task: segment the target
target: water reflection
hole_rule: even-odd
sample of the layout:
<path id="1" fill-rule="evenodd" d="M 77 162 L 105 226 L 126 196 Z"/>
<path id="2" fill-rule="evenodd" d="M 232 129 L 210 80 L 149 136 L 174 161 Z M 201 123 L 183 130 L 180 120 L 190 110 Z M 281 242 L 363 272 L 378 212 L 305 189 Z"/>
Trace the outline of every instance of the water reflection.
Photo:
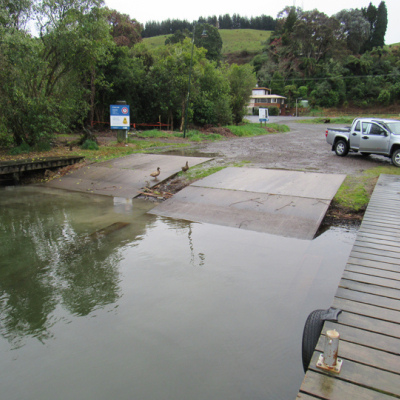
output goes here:
<path id="1" fill-rule="evenodd" d="M 68 400 L 72 398 L 137 400 L 270 399 L 294 398 L 304 376 L 301 361 L 301 337 L 305 319 L 312 310 L 330 306 L 354 239 L 354 233 L 330 230 L 311 241 L 286 238 L 228 227 L 174 220 L 145 214 L 153 205 L 149 202 L 115 200 L 105 197 L 50 190 L 19 188 L 15 193 L 0 191 L 0 250 L 2 255 L 0 271 L 0 334 L 8 340 L 0 339 L 0 383 L 3 398 Z"/>
<path id="2" fill-rule="evenodd" d="M 159 220 L 169 226 L 171 230 L 175 231 L 177 235 L 187 235 L 188 239 L 188 243 L 190 251 L 190 265 L 194 267 L 197 266 L 204 266 L 205 260 L 205 253 L 196 253 L 195 248 L 192 237 L 193 231 L 193 226 L 199 224 L 194 222 L 183 220 L 177 220 L 163 217 L 159 217 Z"/>
<path id="3" fill-rule="evenodd" d="M 18 188 L 13 191 L 2 191 L 0 203 L 0 253 L 2 257 L 0 271 L 0 334 L 11 342 L 15 348 L 21 346 L 23 336 L 32 336 L 43 342 L 52 336 L 51 328 L 58 319 L 52 314 L 58 304 L 74 315 L 85 316 L 97 309 L 116 302 L 121 295 L 118 265 L 121 259 L 121 243 L 110 247 L 114 232 L 99 236 L 90 236 L 90 232 L 96 225 L 100 213 L 104 224 L 107 220 L 101 210 L 110 205 L 111 198 L 98 198 L 93 202 L 94 195 L 89 203 L 86 196 L 74 195 L 73 203 L 68 195 L 60 196 L 59 192 L 50 190 L 46 192 L 30 188 Z M 135 234 L 140 235 L 146 227 L 145 223 L 135 225 Z M 132 200 L 123 206 L 126 213 L 126 206 L 132 205 Z M 117 212 L 121 212 L 121 207 L 117 206 Z M 97 206 L 93 212 L 93 205 Z"/>

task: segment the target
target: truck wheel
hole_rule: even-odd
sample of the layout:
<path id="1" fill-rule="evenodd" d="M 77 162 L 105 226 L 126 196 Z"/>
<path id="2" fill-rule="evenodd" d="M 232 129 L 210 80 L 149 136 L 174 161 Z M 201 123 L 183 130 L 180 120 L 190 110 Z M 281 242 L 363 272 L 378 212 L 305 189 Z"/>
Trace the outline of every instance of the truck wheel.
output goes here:
<path id="1" fill-rule="evenodd" d="M 349 147 L 346 141 L 342 140 L 340 140 L 335 144 L 334 148 L 336 155 L 343 157 L 347 155 L 349 151 Z"/>
<path id="2" fill-rule="evenodd" d="M 400 167 L 400 149 L 396 149 L 398 150 L 395 150 L 392 156 L 392 160 L 393 164 L 397 167 Z"/>

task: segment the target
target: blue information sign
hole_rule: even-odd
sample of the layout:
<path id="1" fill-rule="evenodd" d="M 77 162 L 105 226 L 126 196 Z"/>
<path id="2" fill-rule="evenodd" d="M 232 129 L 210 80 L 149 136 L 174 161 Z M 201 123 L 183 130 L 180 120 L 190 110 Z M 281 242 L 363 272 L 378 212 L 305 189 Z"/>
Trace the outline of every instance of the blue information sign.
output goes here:
<path id="1" fill-rule="evenodd" d="M 130 106 L 128 105 L 110 105 L 110 128 L 113 129 L 124 129 L 129 130 L 130 128 Z"/>

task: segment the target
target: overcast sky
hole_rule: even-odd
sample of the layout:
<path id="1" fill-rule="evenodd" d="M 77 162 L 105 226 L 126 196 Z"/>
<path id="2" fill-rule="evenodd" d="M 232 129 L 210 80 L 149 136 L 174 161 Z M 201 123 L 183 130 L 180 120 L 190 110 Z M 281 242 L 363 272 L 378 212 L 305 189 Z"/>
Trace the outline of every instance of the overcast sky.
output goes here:
<path id="1" fill-rule="evenodd" d="M 127 0 L 105 0 L 107 6 L 120 12 L 129 15 L 137 20 L 144 25 L 148 21 L 162 21 L 168 19 L 176 19 L 192 21 L 197 19 L 201 16 L 206 17 L 215 15 L 217 16 L 227 14 L 231 15 L 236 14 L 249 17 L 264 14 L 276 18 L 277 14 L 287 5 L 290 6 L 295 5 L 302 8 L 306 11 L 316 8 L 330 16 L 344 9 L 368 7 L 369 0 L 345 0 L 327 1 L 307 0 L 285 1 L 287 2 L 272 1 L 268 2 L 260 0 L 255 0 L 247 2 L 238 0 L 234 2 L 226 0 L 199 0 L 195 1 L 179 0 L 155 0 L 135 2 Z M 400 25 L 399 21 L 400 13 L 400 0 L 387 0 L 385 1 L 388 12 L 388 27 L 385 38 L 386 45 L 400 42 Z M 381 1 L 374 0 L 372 2 L 377 8 Z"/>

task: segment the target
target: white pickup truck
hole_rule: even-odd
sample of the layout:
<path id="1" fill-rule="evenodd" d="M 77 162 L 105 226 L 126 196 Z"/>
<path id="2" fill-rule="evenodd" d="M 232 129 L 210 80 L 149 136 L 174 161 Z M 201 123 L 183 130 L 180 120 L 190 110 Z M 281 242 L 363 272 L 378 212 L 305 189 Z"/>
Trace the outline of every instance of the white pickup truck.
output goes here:
<path id="1" fill-rule="evenodd" d="M 347 155 L 349 151 L 355 152 L 359 152 L 363 155 L 367 155 L 374 154 L 386 156 L 391 158 L 394 165 L 400 168 L 400 120 L 372 118 L 356 118 L 352 123 L 351 128 L 326 129 L 326 140 L 332 147 L 332 151 L 335 151 L 336 155 L 343 157 Z"/>

